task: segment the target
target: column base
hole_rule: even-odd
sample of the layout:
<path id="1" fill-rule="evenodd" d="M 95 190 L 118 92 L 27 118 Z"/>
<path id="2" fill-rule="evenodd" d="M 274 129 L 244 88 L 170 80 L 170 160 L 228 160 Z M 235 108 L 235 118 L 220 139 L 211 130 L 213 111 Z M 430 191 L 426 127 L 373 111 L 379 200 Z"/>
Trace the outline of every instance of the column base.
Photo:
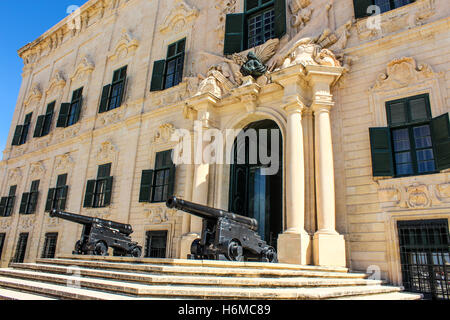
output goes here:
<path id="1" fill-rule="evenodd" d="M 330 233 L 324 233 L 316 232 L 313 239 L 313 249 L 314 265 L 321 266 L 329 266 L 346 267 L 346 258 L 345 243 L 344 236 L 337 233 L 334 234 Z"/>
<path id="2" fill-rule="evenodd" d="M 200 237 L 198 234 L 194 233 L 190 233 L 183 235 L 180 241 L 179 259 L 187 259 L 188 254 L 191 254 L 191 246 L 192 242 L 196 239 L 199 239 Z"/>
<path id="3" fill-rule="evenodd" d="M 284 233 L 279 235 L 277 243 L 277 251 L 278 261 L 281 263 L 296 264 L 303 265 L 307 265 L 311 263 L 311 239 L 310 235 L 305 232 L 303 233 Z"/>

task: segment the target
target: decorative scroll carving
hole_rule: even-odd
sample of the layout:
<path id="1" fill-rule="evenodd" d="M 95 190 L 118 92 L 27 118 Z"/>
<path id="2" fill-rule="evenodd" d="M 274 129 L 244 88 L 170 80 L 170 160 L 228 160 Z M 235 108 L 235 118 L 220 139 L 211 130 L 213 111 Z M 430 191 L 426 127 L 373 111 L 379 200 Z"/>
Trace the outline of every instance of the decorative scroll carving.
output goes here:
<path id="1" fill-rule="evenodd" d="M 34 180 L 36 180 L 38 178 L 43 176 L 46 170 L 43 164 L 43 161 L 41 161 L 37 162 L 31 163 L 30 168 L 30 177 Z"/>
<path id="2" fill-rule="evenodd" d="M 8 182 L 10 185 L 17 184 L 21 181 L 22 175 L 22 173 L 21 168 L 14 168 L 10 170 L 9 171 L 8 178 Z"/>
<path id="3" fill-rule="evenodd" d="M 90 74 L 95 68 L 95 64 L 93 63 L 88 55 L 85 55 L 81 60 L 77 67 L 76 67 L 75 71 L 71 77 L 69 78 L 73 81 L 78 78 L 81 78 L 87 74 Z"/>
<path id="4" fill-rule="evenodd" d="M 70 155 L 70 153 L 66 153 L 62 155 L 56 157 L 55 162 L 55 170 L 57 173 L 66 172 L 70 171 L 74 163 L 74 161 Z"/>
<path id="5" fill-rule="evenodd" d="M 307 8 L 311 5 L 311 0 L 290 0 L 289 8 L 292 14 L 291 25 L 292 27 L 296 28 L 297 32 L 298 32 L 310 21 L 314 8 Z"/>
<path id="6" fill-rule="evenodd" d="M 101 163 L 105 163 L 109 161 L 112 162 L 116 159 L 118 151 L 118 148 L 111 142 L 113 141 L 107 141 L 103 142 L 98 150 L 97 157 L 98 162 Z"/>
<path id="7" fill-rule="evenodd" d="M 219 42 L 219 46 L 223 46 L 224 44 L 225 31 L 226 15 L 229 14 L 234 13 L 236 12 L 237 4 L 237 0 L 231 0 L 225 1 L 221 0 L 217 0 L 217 4 L 215 6 L 216 9 L 219 10 L 219 16 L 218 25 L 216 29 L 215 28 L 216 36 Z"/>
<path id="8" fill-rule="evenodd" d="M 19 230 L 23 231 L 30 230 L 33 226 L 35 222 L 35 215 L 28 216 L 24 216 L 22 215 L 19 221 Z"/>
<path id="9" fill-rule="evenodd" d="M 122 33 L 120 38 L 113 51 L 109 56 L 109 59 L 112 60 L 119 58 L 125 57 L 129 54 L 131 54 L 136 51 L 139 45 L 139 41 L 128 31 L 126 29 L 122 29 Z"/>
<path id="10" fill-rule="evenodd" d="M 64 88 L 65 84 L 66 86 L 66 81 L 64 77 L 62 72 L 58 70 L 56 70 L 54 74 L 54 75 L 50 81 L 50 83 L 46 91 L 46 95 L 48 96 L 52 94 L 54 92 L 53 91 Z"/>
<path id="11" fill-rule="evenodd" d="M 162 33 L 175 32 L 179 32 L 190 22 L 198 16 L 199 12 L 195 7 L 188 5 L 185 1 L 181 0 L 176 0 L 173 8 L 169 14 L 165 19 L 163 25 L 158 29 Z"/>
<path id="12" fill-rule="evenodd" d="M 415 60 L 410 57 L 404 57 L 391 61 L 387 66 L 387 72 L 379 75 L 377 81 L 371 90 L 389 90 L 406 87 L 412 83 L 435 77 L 437 74 L 433 72 L 433 71 L 429 65 L 424 64 L 417 66 Z"/>
<path id="13" fill-rule="evenodd" d="M 9 231 L 11 227 L 11 219 L 4 219 L 3 217 L 0 221 L 0 230 L 1 230 L 5 232 L 5 231 Z"/>
<path id="14" fill-rule="evenodd" d="M 42 97 L 42 91 L 39 83 L 34 83 L 31 88 L 29 93 L 25 101 L 24 100 L 24 104 L 26 107 L 28 106 L 34 101 L 40 101 L 40 100 Z"/>
<path id="15" fill-rule="evenodd" d="M 169 210 L 160 206 L 156 207 L 150 208 L 145 210 L 145 215 L 148 221 L 152 224 L 160 224 L 165 223 L 173 219 L 174 210 Z"/>
<path id="16" fill-rule="evenodd" d="M 76 124 L 66 128 L 57 128 L 53 137 L 55 143 L 61 142 L 74 137 L 78 135 L 79 132 L 82 124 L 78 123 Z"/>
<path id="17" fill-rule="evenodd" d="M 103 126 L 105 126 L 122 121 L 125 115 L 126 108 L 123 104 L 120 108 L 117 108 L 108 112 L 100 114 L 98 118 L 98 122 Z"/>
<path id="18" fill-rule="evenodd" d="M 155 133 L 153 137 L 153 143 L 166 143 L 170 141 L 172 135 L 175 131 L 175 127 L 171 124 L 170 123 L 166 123 L 159 126 Z"/>

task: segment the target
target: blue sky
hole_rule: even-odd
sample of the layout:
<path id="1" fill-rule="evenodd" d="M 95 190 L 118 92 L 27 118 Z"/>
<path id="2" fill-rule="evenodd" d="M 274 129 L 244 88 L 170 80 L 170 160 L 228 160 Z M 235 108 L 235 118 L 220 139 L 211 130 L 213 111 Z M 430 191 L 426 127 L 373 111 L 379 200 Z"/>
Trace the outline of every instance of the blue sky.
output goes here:
<path id="1" fill-rule="evenodd" d="M 23 64 L 16 51 L 38 37 L 54 25 L 67 16 L 67 8 L 72 5 L 76 5 L 80 6 L 88 1 L 86 0 L 22 0 L 17 2 L 2 0 L 0 3 L 0 38 L 2 41 L 2 50 L 0 50 L 0 62 L 1 66 L 0 79 L 0 91 L 1 101 L 0 108 L 1 112 L 0 121 L 0 155 L 5 148 L 11 122 L 16 104 L 21 83 L 21 75 Z"/>

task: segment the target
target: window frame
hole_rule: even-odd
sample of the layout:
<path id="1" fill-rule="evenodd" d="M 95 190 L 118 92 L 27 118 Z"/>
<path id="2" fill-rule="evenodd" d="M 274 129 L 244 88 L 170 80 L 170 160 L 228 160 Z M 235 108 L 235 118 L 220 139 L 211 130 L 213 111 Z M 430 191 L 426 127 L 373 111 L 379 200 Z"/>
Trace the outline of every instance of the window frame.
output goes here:
<path id="1" fill-rule="evenodd" d="M 40 137 L 41 137 L 45 136 L 49 134 L 51 130 L 51 126 L 53 118 L 55 106 L 56 106 L 56 100 L 51 102 L 47 105 L 47 107 L 45 115 L 45 119 L 42 127 L 42 131 Z"/>
<path id="2" fill-rule="evenodd" d="M 21 263 L 25 260 L 27 248 L 28 248 L 29 233 L 27 232 L 22 232 L 24 233 L 20 233 L 17 241 L 15 253 L 13 257 L 12 258 L 12 262 L 15 263 Z M 23 246 L 23 251 L 22 249 Z"/>
<path id="3" fill-rule="evenodd" d="M 247 10 L 247 0 L 244 0 L 244 33 L 243 37 L 244 47 L 243 49 L 246 50 L 250 49 L 265 43 L 265 40 L 261 43 L 250 46 L 249 41 L 249 20 L 253 17 L 259 15 L 263 16 L 266 11 L 274 10 L 274 15 L 273 30 L 271 30 L 274 36 L 266 40 L 267 41 L 271 39 L 276 39 L 275 14 L 276 16 L 275 9 L 275 0 L 270 0 L 266 3 L 262 3 L 262 0 L 258 0 L 258 6 L 254 8 Z M 264 29 L 262 29 L 262 36 L 264 33 Z"/>
<path id="4" fill-rule="evenodd" d="M 28 193 L 24 193 L 22 196 L 23 198 L 25 194 L 29 194 L 27 196 L 24 212 L 19 212 L 20 214 L 27 215 L 34 214 L 36 210 L 37 206 L 39 191 L 40 180 L 33 180 L 31 184 L 30 190 Z M 31 201 L 34 199 L 36 201 Z"/>
<path id="5" fill-rule="evenodd" d="M 44 245 L 42 250 L 41 257 L 41 258 L 46 259 L 51 259 L 55 257 L 57 245 L 58 236 L 58 232 L 49 232 L 45 234 L 45 236 Z M 53 252 L 50 249 L 52 244 L 51 242 L 54 238 L 54 243 Z M 52 255 L 49 255 L 49 253 L 53 253 Z"/>
<path id="6" fill-rule="evenodd" d="M 11 217 L 13 213 L 14 209 L 15 199 L 15 194 L 17 190 L 17 185 L 13 185 L 11 186 L 10 187 L 9 192 L 7 197 L 3 197 L 3 199 L 6 199 L 6 203 L 4 207 L 4 212 L 1 212 L 0 215 L 1 213 L 0 217 Z"/>
<path id="7" fill-rule="evenodd" d="M 6 233 L 0 233 L 0 259 L 1 261 L 4 246 L 6 237 Z"/>
<path id="8" fill-rule="evenodd" d="M 73 91 L 69 109 L 68 111 L 66 124 L 65 127 L 67 127 L 71 126 L 75 124 L 79 121 L 79 115 L 81 112 L 82 97 L 83 91 L 83 87 L 81 87 Z"/>
<path id="9" fill-rule="evenodd" d="M 150 203 L 161 203 L 167 201 L 169 194 L 170 182 L 171 184 L 170 177 L 170 171 L 173 167 L 173 163 L 171 164 L 165 161 L 167 156 L 171 157 L 172 149 L 156 153 L 155 160 L 155 165 L 153 173 L 153 179 L 151 187 L 152 190 L 151 195 Z M 159 185 L 156 184 L 157 178 L 159 172 L 164 172 L 163 184 Z M 156 188 L 162 188 L 161 200 L 155 200 Z M 158 167 L 158 156 L 162 156 L 164 157 L 162 161 L 163 165 Z M 164 197 L 164 189 L 167 188 L 167 193 Z M 167 184 L 165 182 L 167 178 Z"/>
<path id="10" fill-rule="evenodd" d="M 168 241 L 168 237 L 169 233 L 168 230 L 147 230 L 145 234 L 145 246 L 144 257 L 146 258 L 166 258 L 167 256 Z M 151 255 L 152 249 L 151 244 L 152 240 L 151 242 L 152 237 L 158 236 L 160 235 L 164 235 L 165 243 L 164 252 L 164 256 L 162 257 L 161 256 L 155 257 Z M 162 248 L 157 248 L 160 249 Z"/>
<path id="11" fill-rule="evenodd" d="M 186 48 L 187 42 L 185 38 L 179 40 L 168 45 L 167 50 L 165 66 L 163 84 L 163 90 L 171 88 L 176 86 L 180 84 L 183 80 L 184 67 Z M 173 62 L 175 60 L 175 70 L 173 73 L 173 81 L 171 86 L 167 86 L 168 74 L 168 69 L 169 63 Z M 172 55 L 170 55 L 170 50 L 172 46 L 175 46 L 175 53 Z M 182 42 L 184 44 L 183 48 L 181 52 L 179 52 L 179 46 Z M 180 67 L 182 70 L 177 69 Z M 180 62 L 180 66 L 179 65 Z"/>
<path id="12" fill-rule="evenodd" d="M 436 156 L 435 144 L 432 139 L 432 135 L 431 133 L 432 127 L 431 123 L 433 118 L 432 117 L 429 94 L 418 94 L 420 95 L 410 96 L 405 98 L 388 101 L 386 101 L 385 106 L 388 126 L 391 138 L 391 143 L 392 147 L 391 151 L 393 160 L 394 170 L 394 177 L 403 177 L 433 174 L 439 172 L 436 161 L 435 154 Z M 396 154 L 401 152 L 395 152 L 393 131 L 407 129 L 410 147 L 407 151 L 409 151 L 411 155 L 411 161 L 413 172 L 409 174 L 397 174 L 397 165 Z M 418 169 L 417 151 L 421 149 L 433 149 L 433 159 L 435 167 L 434 171 L 419 172 Z M 431 148 L 417 148 L 414 135 L 414 128 L 418 127 L 428 125 L 430 130 Z M 424 98 L 427 118 L 428 119 L 412 120 L 410 104 L 408 103 L 412 100 Z M 405 114 L 406 118 L 404 123 L 391 124 L 391 107 L 393 104 L 401 102 L 406 106 Z"/>

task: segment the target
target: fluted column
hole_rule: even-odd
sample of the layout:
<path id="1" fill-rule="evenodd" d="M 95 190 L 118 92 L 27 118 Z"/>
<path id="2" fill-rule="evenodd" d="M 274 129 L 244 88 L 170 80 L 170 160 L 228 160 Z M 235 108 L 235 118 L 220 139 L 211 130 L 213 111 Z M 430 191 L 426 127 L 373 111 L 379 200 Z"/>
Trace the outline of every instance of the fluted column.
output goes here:
<path id="1" fill-rule="evenodd" d="M 346 262 L 345 257 L 345 241 L 342 235 L 337 233 L 335 227 L 336 223 L 334 165 L 333 155 L 330 111 L 334 104 L 330 88 L 334 82 L 341 73 L 341 68 L 316 66 L 307 69 L 309 82 L 313 89 L 313 102 L 311 107 L 314 113 L 315 133 L 315 164 L 317 216 L 318 230 L 314 235 L 313 244 L 314 265 L 345 266 Z"/>

